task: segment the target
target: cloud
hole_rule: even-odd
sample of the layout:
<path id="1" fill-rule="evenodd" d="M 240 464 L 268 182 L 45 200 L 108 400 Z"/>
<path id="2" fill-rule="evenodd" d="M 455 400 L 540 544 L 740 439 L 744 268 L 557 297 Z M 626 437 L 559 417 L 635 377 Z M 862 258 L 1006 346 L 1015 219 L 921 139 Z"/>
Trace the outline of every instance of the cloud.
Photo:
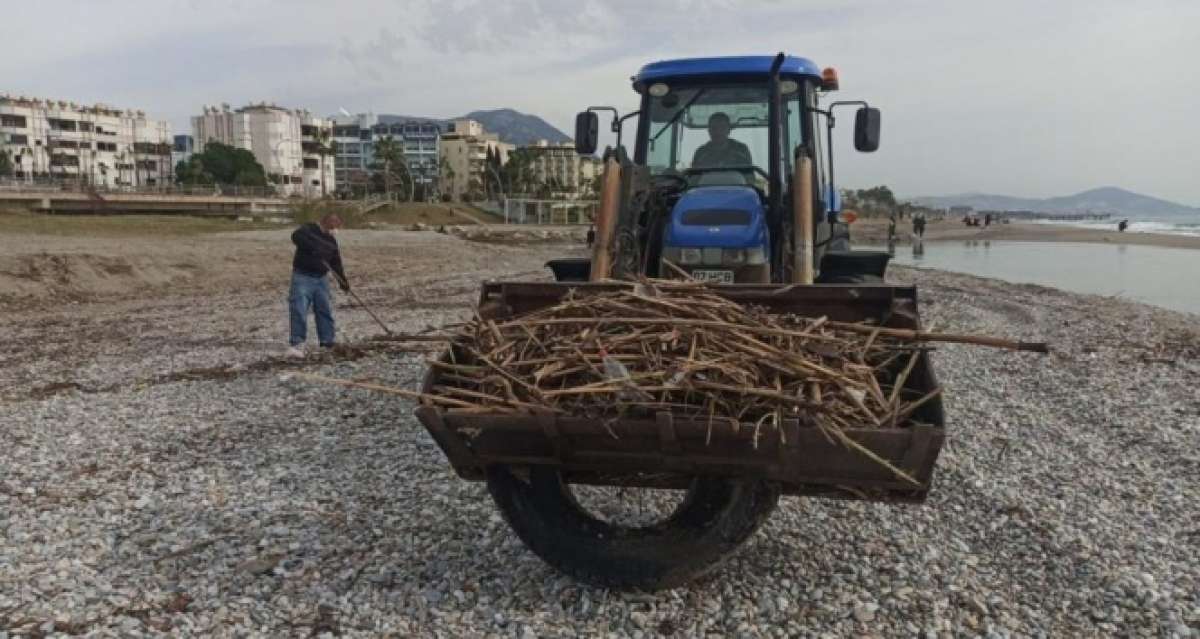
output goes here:
<path id="1" fill-rule="evenodd" d="M 646 61 L 674 57 L 790 51 L 840 69 L 844 98 L 866 98 L 884 110 L 883 147 L 873 155 L 854 154 L 845 129 L 838 130 L 839 175 L 848 187 L 887 183 L 904 195 L 987 190 L 1042 197 L 1112 183 L 1200 205 L 1200 184 L 1192 177 L 1200 133 L 1193 121 L 1200 99 L 1200 76 L 1190 67 L 1200 51 L 1192 26 L 1200 20 L 1200 4 L 1149 0 L 1141 3 L 1014 0 L 1004 3 L 967 3 L 950 0 L 879 1 L 585 0 L 580 2 L 448 0 L 329 2 L 322 0 L 109 0 L 103 3 L 16 3 L 6 8 L 0 38 L 14 55 L 0 57 L 2 90 L 147 109 L 183 128 L 203 103 L 268 100 L 325 113 L 346 109 L 450 117 L 478 108 L 507 106 L 537 113 L 566 131 L 576 110 L 594 103 L 636 107 L 628 79 Z M 54 24 L 53 37 L 28 25 Z"/>
<path id="2" fill-rule="evenodd" d="M 367 75 L 374 82 L 382 82 L 386 71 L 404 71 L 402 64 L 406 38 L 385 27 L 380 27 L 377 37 L 359 45 L 348 36 L 342 36 L 338 54 L 343 60 L 351 65 L 356 72 Z"/>

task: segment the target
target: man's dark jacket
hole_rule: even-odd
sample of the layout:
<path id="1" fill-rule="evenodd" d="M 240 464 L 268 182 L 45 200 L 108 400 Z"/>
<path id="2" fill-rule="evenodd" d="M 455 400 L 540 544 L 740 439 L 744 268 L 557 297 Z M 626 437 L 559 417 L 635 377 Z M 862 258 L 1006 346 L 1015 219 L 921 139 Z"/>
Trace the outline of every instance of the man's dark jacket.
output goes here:
<path id="1" fill-rule="evenodd" d="M 325 231 L 316 223 L 306 223 L 292 233 L 292 240 L 296 247 L 293 263 L 293 270 L 309 276 L 324 277 L 331 269 L 339 276 L 341 284 L 347 282 L 336 238 Z"/>

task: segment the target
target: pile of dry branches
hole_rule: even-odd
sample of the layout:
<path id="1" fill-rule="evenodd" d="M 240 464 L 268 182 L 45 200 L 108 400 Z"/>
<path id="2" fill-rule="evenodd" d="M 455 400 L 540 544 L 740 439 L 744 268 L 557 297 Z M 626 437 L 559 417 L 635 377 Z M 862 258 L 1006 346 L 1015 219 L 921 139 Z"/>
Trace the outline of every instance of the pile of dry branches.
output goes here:
<path id="1" fill-rule="evenodd" d="M 969 341 L 999 346 L 1020 347 L 992 339 L 940 335 L 801 317 L 773 315 L 761 308 L 745 307 L 714 294 L 698 284 L 653 282 L 614 292 L 567 299 L 554 306 L 504 322 L 478 319 L 461 326 L 452 338 L 449 361 L 434 361 L 439 382 L 426 399 L 455 408 L 492 412 L 550 412 L 603 419 L 630 417 L 668 409 L 678 418 L 777 426 L 787 417 L 801 416 L 819 426 L 839 429 L 868 427 L 891 428 L 906 424 L 921 406 L 940 394 L 940 387 L 918 393 L 905 388 L 926 341 Z"/>

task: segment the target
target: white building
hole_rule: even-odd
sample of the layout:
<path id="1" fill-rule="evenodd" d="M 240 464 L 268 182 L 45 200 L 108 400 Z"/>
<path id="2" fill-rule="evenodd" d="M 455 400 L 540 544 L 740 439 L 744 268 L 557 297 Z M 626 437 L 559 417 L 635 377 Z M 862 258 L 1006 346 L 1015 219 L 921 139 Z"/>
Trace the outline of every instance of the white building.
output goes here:
<path id="1" fill-rule="evenodd" d="M 441 193 L 456 201 L 482 199 L 487 190 L 486 186 L 489 182 L 494 185 L 499 178 L 487 164 L 488 153 L 498 154 L 501 164 L 506 162 L 515 145 L 500 141 L 497 134 L 486 132 L 482 124 L 474 120 L 460 119 L 450 122 L 447 132 L 442 134 L 439 146 L 439 154 Z"/>
<path id="2" fill-rule="evenodd" d="M 99 104 L 88 106 L 65 101 L 0 95 L 0 149 L 8 153 L 14 164 L 14 178 L 28 182 L 41 181 L 72 182 L 104 188 L 148 188 L 169 185 L 173 179 L 170 127 L 167 121 L 148 119 L 143 111 L 123 110 Z"/>
<path id="3" fill-rule="evenodd" d="M 595 178 L 602 172 L 602 167 L 598 159 L 593 156 L 585 156 L 577 154 L 573 142 L 553 144 L 544 139 L 520 149 L 529 157 L 532 168 L 538 182 L 546 185 L 552 193 L 568 197 L 598 197 L 593 188 Z"/>
<path id="4" fill-rule="evenodd" d="M 191 118 L 195 153 L 202 153 L 206 144 L 214 141 L 251 151 L 266 173 L 270 183 L 278 185 L 282 194 L 312 197 L 332 194 L 334 187 L 334 163 L 332 155 L 321 153 L 322 148 L 331 148 L 332 124 L 330 120 L 314 116 L 306 110 L 284 108 L 263 103 L 232 110 L 226 104 L 219 107 L 204 107 L 203 115 Z"/>

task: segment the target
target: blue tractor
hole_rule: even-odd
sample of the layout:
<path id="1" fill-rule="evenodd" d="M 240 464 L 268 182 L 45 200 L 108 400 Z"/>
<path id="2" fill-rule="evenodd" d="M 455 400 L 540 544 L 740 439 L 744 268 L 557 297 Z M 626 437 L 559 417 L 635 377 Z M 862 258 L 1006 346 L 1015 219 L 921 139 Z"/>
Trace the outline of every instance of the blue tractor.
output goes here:
<path id="1" fill-rule="evenodd" d="M 832 137 L 835 108 L 857 105 L 853 142 L 859 151 L 872 152 L 879 146 L 880 112 L 863 102 L 833 102 L 822 106 L 822 99 L 838 87 L 834 69 L 821 70 L 808 59 L 783 55 L 673 60 L 648 64 L 633 78 L 633 87 L 642 97 L 639 111 L 623 116 L 611 107 L 594 107 L 576 116 L 576 148 L 582 155 L 596 152 L 600 112 L 610 111 L 618 145 L 604 153 L 621 177 L 617 194 L 603 202 L 598 221 L 597 251 L 591 260 L 555 260 L 549 264 L 560 281 L 683 276 L 718 283 L 881 283 L 888 256 L 875 252 L 850 251 L 848 227 L 840 218 L 840 200 L 833 179 Z M 638 117 L 632 159 L 620 143 L 626 119 Z"/>
<path id="2" fill-rule="evenodd" d="M 576 117 L 577 152 L 595 153 L 601 112 L 609 113 L 618 144 L 607 151 L 592 257 L 550 261 L 557 282 L 490 282 L 483 285 L 479 316 L 501 321 L 551 306 L 566 296 L 630 286 L 644 278 L 693 279 L 726 298 L 780 312 L 911 329 L 919 328 L 914 288 L 883 285 L 887 253 L 852 251 L 834 183 L 831 144 L 835 110 L 855 105 L 854 144 L 859 151 L 873 152 L 879 144 L 880 113 L 864 103 L 826 101 L 837 85 L 836 73 L 802 58 L 780 55 L 672 60 L 645 65 L 632 80 L 641 101 L 638 111 L 623 115 L 610 107 L 592 107 Z M 694 416 L 660 412 L 619 425 L 626 438 L 609 437 L 603 424 L 551 414 L 490 416 L 423 405 L 416 412 L 462 479 L 486 481 L 494 501 L 515 533 L 543 560 L 580 580 L 609 587 L 652 589 L 675 586 L 713 570 L 766 520 L 782 494 L 900 502 L 924 500 L 944 434 L 941 401 L 923 405 L 919 427 L 888 430 L 864 426 L 846 431 L 860 446 L 904 469 L 918 484 L 902 481 L 866 457 L 830 441 L 797 418 L 785 444 L 752 447 Z M 928 359 L 921 350 L 905 388 L 923 393 L 937 387 Z M 657 514 L 649 520 L 612 515 L 613 504 Z M 636 117 L 632 158 L 622 145 L 627 122 Z M 426 389 L 435 388 L 443 374 L 435 367 L 426 378 Z"/>

